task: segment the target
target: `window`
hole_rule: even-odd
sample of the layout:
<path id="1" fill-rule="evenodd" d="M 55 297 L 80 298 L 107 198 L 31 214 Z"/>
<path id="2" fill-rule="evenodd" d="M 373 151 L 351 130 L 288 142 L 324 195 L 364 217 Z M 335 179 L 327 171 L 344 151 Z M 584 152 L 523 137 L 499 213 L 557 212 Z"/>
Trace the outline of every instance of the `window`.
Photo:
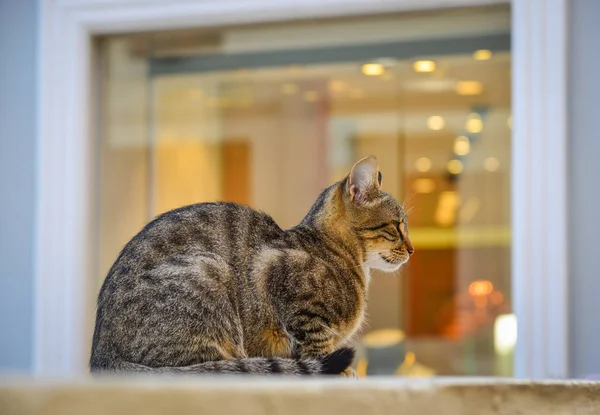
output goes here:
<path id="1" fill-rule="evenodd" d="M 409 212 L 410 233 L 417 252 L 399 275 L 373 275 L 367 323 L 358 342 L 357 370 L 362 374 L 437 375 L 511 375 L 516 322 L 510 310 L 510 13 L 505 6 L 428 13 L 421 13 L 106 37 L 102 41 L 102 136 L 100 146 L 98 276 L 103 279 L 124 244 L 151 218 L 167 210 L 191 203 L 224 199 L 246 204 L 271 214 L 282 227 L 294 226 L 306 214 L 320 190 L 347 174 L 355 160 L 370 154 L 377 155 L 384 178 L 384 189 L 404 203 Z"/>

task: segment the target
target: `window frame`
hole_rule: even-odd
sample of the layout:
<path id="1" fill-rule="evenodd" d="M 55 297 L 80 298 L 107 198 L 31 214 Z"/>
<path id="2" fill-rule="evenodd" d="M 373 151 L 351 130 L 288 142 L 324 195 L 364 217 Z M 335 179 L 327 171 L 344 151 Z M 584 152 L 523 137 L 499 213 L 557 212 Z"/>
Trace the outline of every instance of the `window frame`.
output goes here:
<path id="1" fill-rule="evenodd" d="M 98 55 L 93 40 L 94 36 L 119 33 L 292 20 L 300 18 L 320 18 L 444 8 L 507 4 L 508 0 L 384 0 L 306 0 L 302 1 L 234 0 L 216 2 L 180 0 L 57 0 L 39 2 L 40 12 L 38 86 L 37 189 L 34 279 L 34 373 L 43 376 L 66 376 L 86 373 L 95 300 L 93 290 L 95 190 L 96 181 L 95 136 Z M 519 322 L 514 371 L 516 377 L 545 378 L 564 378 L 568 376 L 568 340 L 566 195 L 567 55 L 567 0 L 545 1 L 512 0 L 512 95 L 513 99 L 512 160 L 512 266 L 513 306 Z"/>

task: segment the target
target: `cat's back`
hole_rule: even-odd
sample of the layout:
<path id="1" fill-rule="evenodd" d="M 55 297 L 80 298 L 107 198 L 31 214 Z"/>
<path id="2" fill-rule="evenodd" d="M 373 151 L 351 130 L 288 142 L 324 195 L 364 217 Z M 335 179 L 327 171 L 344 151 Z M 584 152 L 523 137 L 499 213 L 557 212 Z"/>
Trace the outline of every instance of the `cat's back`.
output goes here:
<path id="1" fill-rule="evenodd" d="M 162 214 L 145 226 L 124 248 L 109 273 L 109 277 L 114 274 L 131 273 L 136 270 L 147 269 L 169 258 L 204 253 L 217 255 L 236 268 L 243 266 L 251 252 L 270 240 L 279 237 L 283 232 L 270 216 L 246 206 L 227 202 L 217 202 L 213 203 L 203 203 L 186 206 Z"/>
<path id="2" fill-rule="evenodd" d="M 212 243 L 228 244 L 227 242 L 237 243 L 241 239 L 250 244 L 260 243 L 265 239 L 278 236 L 282 231 L 270 216 L 262 212 L 257 211 L 247 206 L 229 202 L 214 202 L 190 205 L 169 211 L 159 216 L 145 227 L 139 234 L 143 237 L 160 237 L 165 238 L 176 245 L 185 242 L 204 242 L 209 248 Z M 206 241 L 207 237 L 212 241 Z"/>

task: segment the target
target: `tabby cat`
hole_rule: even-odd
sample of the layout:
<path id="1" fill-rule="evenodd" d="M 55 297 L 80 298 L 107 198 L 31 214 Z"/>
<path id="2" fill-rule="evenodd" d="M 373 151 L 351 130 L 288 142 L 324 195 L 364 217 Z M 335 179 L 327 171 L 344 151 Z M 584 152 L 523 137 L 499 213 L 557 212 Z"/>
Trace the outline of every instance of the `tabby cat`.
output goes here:
<path id="1" fill-rule="evenodd" d="M 176 373 L 237 373 L 334 374 L 347 373 L 355 352 L 346 346 L 362 324 L 371 269 L 393 272 L 408 260 L 414 250 L 408 237 L 407 218 L 402 206 L 381 189 L 381 177 L 375 157 L 368 157 L 356 163 L 347 177 L 323 191 L 300 225 L 284 231 L 266 214 L 232 203 L 203 203 L 180 208 L 163 214 L 151 222 L 126 245 L 109 272 L 99 294 L 90 365 L 93 371 Z"/>

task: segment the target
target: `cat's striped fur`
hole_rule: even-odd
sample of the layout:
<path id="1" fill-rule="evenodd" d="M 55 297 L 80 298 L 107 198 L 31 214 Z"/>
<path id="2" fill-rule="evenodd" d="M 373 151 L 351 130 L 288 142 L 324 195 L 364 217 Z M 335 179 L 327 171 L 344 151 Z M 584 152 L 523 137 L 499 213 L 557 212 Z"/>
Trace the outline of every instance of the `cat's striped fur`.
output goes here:
<path id="1" fill-rule="evenodd" d="M 108 274 L 100 292 L 90 365 L 93 371 L 193 373 L 221 372 L 228 373 L 278 373 L 299 374 L 340 373 L 350 366 L 354 351 L 345 347 L 363 321 L 370 268 L 394 271 L 407 261 L 413 249 L 408 237 L 406 215 L 400 204 L 380 189 L 381 177 L 374 158 L 370 157 L 357 162 L 348 178 L 324 190 L 299 226 L 284 231 L 266 214 L 233 203 L 204 203 L 185 207 L 165 213 L 150 223 L 126 245 Z"/>

